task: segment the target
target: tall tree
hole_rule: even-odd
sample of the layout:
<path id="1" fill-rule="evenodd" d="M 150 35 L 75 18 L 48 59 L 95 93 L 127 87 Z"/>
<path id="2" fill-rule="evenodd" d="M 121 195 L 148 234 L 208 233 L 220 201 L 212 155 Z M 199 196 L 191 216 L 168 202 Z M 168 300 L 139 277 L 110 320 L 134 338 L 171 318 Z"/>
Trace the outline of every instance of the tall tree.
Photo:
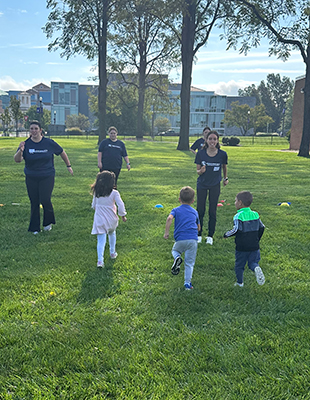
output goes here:
<path id="1" fill-rule="evenodd" d="M 15 96 L 11 96 L 9 105 L 11 116 L 15 123 L 15 126 L 16 136 L 19 136 L 18 128 L 18 124 L 21 119 L 23 118 L 23 114 L 21 110 L 20 109 L 20 100 L 18 100 Z"/>
<path id="2" fill-rule="evenodd" d="M 265 106 L 266 112 L 274 121 L 270 127 L 271 131 L 275 131 L 282 128 L 282 121 L 287 107 L 286 104 L 294 86 L 294 82 L 287 77 L 281 78 L 280 74 L 267 74 L 267 81 L 262 80 L 257 88 L 254 84 L 243 89 L 239 89 L 238 94 L 241 96 L 256 96 L 258 106 L 261 102 Z"/>
<path id="3" fill-rule="evenodd" d="M 38 117 L 37 106 L 35 105 L 29 108 L 25 113 L 25 115 L 29 117 L 28 118 L 24 125 L 27 130 L 30 126 L 30 122 L 34 120 L 38 120 Z M 50 125 L 51 121 L 51 111 L 47 110 L 48 109 L 43 109 L 43 113 L 41 113 L 41 125 L 43 130 L 46 131 L 48 130 L 48 126 Z"/>
<path id="4" fill-rule="evenodd" d="M 113 44 L 113 60 L 111 56 L 111 66 L 113 70 L 119 72 L 127 85 L 133 85 L 137 87 L 138 94 L 137 130 L 136 137 L 140 140 L 143 136 L 143 124 L 145 100 L 145 93 L 148 88 L 152 88 L 160 92 L 167 91 L 168 79 L 163 74 L 168 72 L 172 67 L 176 59 L 175 53 L 176 43 L 172 34 L 162 22 L 160 16 L 163 9 L 161 0 L 126 0 L 120 2 L 121 6 L 118 11 L 117 16 L 114 20 L 114 34 L 110 37 Z M 123 74 L 124 70 L 131 74 Z M 134 74 L 138 71 L 138 79 Z"/>
<path id="5" fill-rule="evenodd" d="M 269 53 L 274 55 L 284 60 L 288 59 L 293 50 L 298 50 L 305 64 L 306 71 L 304 95 L 304 109 L 303 132 L 298 156 L 309 157 L 310 133 L 310 38 L 309 34 L 310 24 L 310 9 L 308 0 L 232 0 L 238 7 L 237 18 L 227 23 L 228 33 L 228 40 L 229 46 L 236 47 L 241 39 L 241 46 L 240 51 L 245 53 L 249 50 L 251 46 L 258 46 L 262 37 L 268 37 L 270 46 Z"/>
<path id="6" fill-rule="evenodd" d="M 255 135 L 258 128 L 264 125 L 269 124 L 273 122 L 272 118 L 266 114 L 265 108 L 263 104 L 258 105 L 252 108 L 245 104 L 240 106 L 238 101 L 231 103 L 231 110 L 225 110 L 224 122 L 227 126 L 231 127 L 235 126 L 240 128 L 240 132 L 244 137 L 246 135 L 249 129 L 253 128 L 253 134 Z"/>
<path id="7" fill-rule="evenodd" d="M 3 127 L 3 131 L 5 136 L 7 135 L 7 131 L 10 123 L 11 123 L 11 117 L 10 113 L 9 108 L 5 108 L 3 113 L 1 115 L 0 113 L 0 118 L 2 121 Z"/>
<path id="8" fill-rule="evenodd" d="M 47 6 L 51 11 L 48 17 L 48 21 L 44 27 L 44 31 L 47 37 L 52 40 L 47 48 L 51 51 L 61 49 L 61 57 L 66 57 L 67 59 L 76 54 L 83 54 L 90 60 L 97 59 L 98 67 L 99 88 L 98 93 L 99 139 L 100 141 L 106 137 L 106 109 L 107 87 L 107 44 L 108 24 L 113 10 L 117 2 L 110 0 L 47 0 Z M 53 36 L 61 32 L 59 36 L 54 40 Z"/>
<path id="9" fill-rule="evenodd" d="M 170 18 L 178 12 L 181 16 L 181 20 L 176 19 L 178 23 L 179 33 L 172 25 L 169 20 L 166 22 L 176 33 L 180 43 L 181 47 L 182 78 L 180 100 L 181 100 L 180 133 L 179 142 L 177 148 L 179 150 L 189 150 L 190 102 L 190 96 L 193 64 L 195 56 L 200 48 L 204 46 L 207 42 L 211 32 L 217 21 L 221 20 L 227 13 L 230 1 L 221 0 L 189 0 L 175 1 L 167 0 L 171 9 Z"/>

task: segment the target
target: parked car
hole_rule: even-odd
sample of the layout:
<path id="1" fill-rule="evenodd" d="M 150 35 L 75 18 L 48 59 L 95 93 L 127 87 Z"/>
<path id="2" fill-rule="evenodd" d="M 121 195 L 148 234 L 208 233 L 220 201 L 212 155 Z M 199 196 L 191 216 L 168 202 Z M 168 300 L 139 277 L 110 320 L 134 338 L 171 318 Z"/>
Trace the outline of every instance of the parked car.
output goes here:
<path id="1" fill-rule="evenodd" d="M 175 130 L 170 129 L 165 132 L 160 132 L 156 135 L 163 136 L 179 136 L 179 133 L 174 131 Z"/>

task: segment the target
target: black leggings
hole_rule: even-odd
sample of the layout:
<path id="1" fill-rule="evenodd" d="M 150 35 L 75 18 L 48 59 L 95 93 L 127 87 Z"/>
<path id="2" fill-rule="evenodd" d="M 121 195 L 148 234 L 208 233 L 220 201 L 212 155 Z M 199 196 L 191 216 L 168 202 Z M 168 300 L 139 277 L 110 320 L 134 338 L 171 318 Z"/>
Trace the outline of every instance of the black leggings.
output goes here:
<path id="1" fill-rule="evenodd" d="M 55 224 L 55 219 L 54 212 L 51 200 L 52 193 L 54 185 L 54 176 L 36 177 L 26 175 L 26 185 L 31 205 L 31 211 L 30 222 L 28 230 L 31 232 L 40 231 L 40 204 L 42 204 L 43 210 L 43 227 L 51 224 Z"/>
<path id="2" fill-rule="evenodd" d="M 199 216 L 201 229 L 198 233 L 200 237 L 202 235 L 203 221 L 205 214 L 207 195 L 209 199 L 209 211 L 208 232 L 208 236 L 213 237 L 215 231 L 217 206 L 220 193 L 220 183 L 214 186 L 207 189 L 197 189 L 197 211 Z"/>

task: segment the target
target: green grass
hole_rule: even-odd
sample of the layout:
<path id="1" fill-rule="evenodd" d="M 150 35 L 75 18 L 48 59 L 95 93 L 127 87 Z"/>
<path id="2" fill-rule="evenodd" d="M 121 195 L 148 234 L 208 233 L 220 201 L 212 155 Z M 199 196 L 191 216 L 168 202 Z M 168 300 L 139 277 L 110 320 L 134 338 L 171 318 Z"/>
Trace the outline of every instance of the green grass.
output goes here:
<path id="1" fill-rule="evenodd" d="M 23 165 L 13 163 L 13 154 L 19 143 L 19 138 L 2 138 L 0 142 L 0 208 L 1 233 L 0 288 L 0 399 L 226 399 L 309 399 L 309 369 L 310 317 L 309 208 L 310 192 L 309 159 L 297 157 L 295 153 L 277 151 L 285 145 L 227 147 L 229 185 L 222 190 L 221 198 L 226 200 L 225 205 L 218 209 L 218 222 L 213 246 L 199 245 L 193 279 L 194 291 L 183 291 L 183 275 L 171 276 L 173 233 L 168 241 L 163 240 L 165 221 L 171 209 L 178 205 L 179 189 L 186 184 L 195 188 L 196 178 L 194 154 L 175 150 L 175 143 L 126 141 L 132 169 L 121 171 L 118 187 L 128 211 L 128 222 L 120 222 L 117 232 L 117 250 L 120 256 L 113 262 L 106 252 L 106 266 L 102 271 L 96 269 L 96 237 L 90 235 L 93 217 L 89 192 L 97 172 L 96 164 L 97 148 L 95 139 L 56 139 L 67 151 L 74 170 L 74 178 L 69 175 L 62 161 L 57 157 L 55 161 L 57 173 L 53 199 L 57 223 L 52 231 L 35 236 L 27 232 L 30 208 L 24 182 Z M 222 238 L 223 233 L 232 226 L 235 194 L 241 190 L 251 190 L 254 196 L 253 209 L 259 212 L 266 228 L 261 244 L 261 265 L 266 277 L 266 285 L 259 287 L 249 269 L 245 271 L 245 285 L 243 289 L 234 287 L 234 240 Z M 278 207 L 278 202 L 291 201 L 291 207 Z M 156 203 L 162 203 L 165 209 L 154 209 Z"/>

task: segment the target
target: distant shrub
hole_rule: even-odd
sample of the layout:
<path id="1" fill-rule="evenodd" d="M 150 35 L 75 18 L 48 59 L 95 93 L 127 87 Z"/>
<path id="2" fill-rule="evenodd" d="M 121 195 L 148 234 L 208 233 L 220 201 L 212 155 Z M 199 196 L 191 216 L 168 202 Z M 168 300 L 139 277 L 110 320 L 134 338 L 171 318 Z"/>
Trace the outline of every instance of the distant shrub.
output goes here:
<path id="1" fill-rule="evenodd" d="M 66 129 L 66 134 L 71 135 L 83 135 L 84 133 L 80 128 L 76 127 L 74 127 Z"/>
<path id="2" fill-rule="evenodd" d="M 232 146 L 236 146 L 240 143 L 240 139 L 238 137 L 234 136 L 230 137 L 224 136 L 222 139 L 222 143 L 225 145 Z"/>

